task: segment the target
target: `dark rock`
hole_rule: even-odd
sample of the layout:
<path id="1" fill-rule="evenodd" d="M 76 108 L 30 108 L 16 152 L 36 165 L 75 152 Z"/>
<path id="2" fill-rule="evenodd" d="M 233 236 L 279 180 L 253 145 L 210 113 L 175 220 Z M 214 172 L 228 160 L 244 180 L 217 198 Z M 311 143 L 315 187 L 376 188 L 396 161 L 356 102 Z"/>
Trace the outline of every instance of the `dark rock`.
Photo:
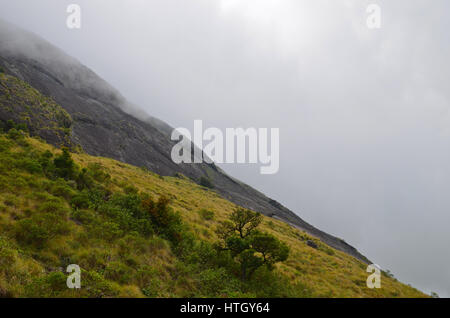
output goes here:
<path id="1" fill-rule="evenodd" d="M 193 180 L 199 180 L 203 176 L 207 176 L 214 182 L 214 190 L 235 204 L 269 215 L 275 215 L 280 219 L 320 239 L 325 243 L 337 249 L 345 252 L 365 262 L 370 262 L 353 247 L 331 235 L 317 229 L 303 220 L 295 213 L 258 191 L 228 175 L 214 164 L 175 164 L 171 159 L 171 150 L 175 142 L 170 140 L 172 128 L 162 121 L 148 115 L 132 105 L 117 91 L 92 71 L 54 46 L 32 33 L 21 30 L 5 22 L 0 21 L 0 65 L 5 71 L 30 84 L 46 96 L 50 96 L 70 114 L 73 120 L 71 138 L 73 143 L 81 145 L 85 152 L 92 155 L 108 157 L 140 167 L 145 167 L 158 174 L 168 176 L 180 173 Z M 54 143 L 53 139 L 47 142 Z"/>

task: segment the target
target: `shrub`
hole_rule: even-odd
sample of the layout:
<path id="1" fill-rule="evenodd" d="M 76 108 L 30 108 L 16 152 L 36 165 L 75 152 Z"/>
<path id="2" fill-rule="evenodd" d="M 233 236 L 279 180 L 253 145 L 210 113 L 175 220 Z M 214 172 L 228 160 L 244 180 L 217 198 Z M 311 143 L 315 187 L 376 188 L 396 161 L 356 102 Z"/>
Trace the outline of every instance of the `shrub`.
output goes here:
<path id="1" fill-rule="evenodd" d="M 110 199 L 99 206 L 98 211 L 112 219 L 115 223 L 119 225 L 122 230 L 127 232 L 136 231 L 145 236 L 153 235 L 153 226 L 149 215 L 142 208 L 142 201 L 141 196 L 133 192 L 129 194 L 114 194 Z"/>
<path id="2" fill-rule="evenodd" d="M 58 197 L 61 197 L 67 200 L 69 200 L 74 196 L 76 195 L 76 191 L 71 187 L 68 184 L 64 179 L 59 179 L 51 186 L 50 191 L 50 193 Z"/>
<path id="3" fill-rule="evenodd" d="M 67 233 L 70 229 L 69 225 L 66 219 L 66 211 L 62 209 L 60 204 L 56 202 L 46 202 L 41 207 L 39 212 L 27 218 L 17 221 L 15 225 L 15 234 L 16 238 L 20 243 L 33 246 L 37 248 L 42 248 L 47 241 L 59 235 Z"/>
<path id="4" fill-rule="evenodd" d="M 236 208 L 232 213 L 228 221 L 221 222 L 217 230 L 217 234 L 223 239 L 225 239 L 235 234 L 239 235 L 240 238 L 244 238 L 250 235 L 260 224 L 262 220 L 262 215 L 256 212 L 252 212 L 251 210 L 240 208 Z"/>
<path id="5" fill-rule="evenodd" d="M 105 221 L 107 222 L 102 222 L 98 224 L 95 224 L 89 227 L 89 232 L 95 236 L 108 242 L 119 238 L 123 236 L 123 232 L 118 224 L 113 222 Z"/>
<path id="6" fill-rule="evenodd" d="M 69 230 L 68 223 L 60 219 L 57 215 L 48 213 L 48 214 L 39 215 L 33 216 L 29 218 L 21 220 L 16 223 L 16 237 L 18 241 L 29 245 L 32 245 L 38 248 L 42 248 L 45 243 L 49 240 L 60 234 L 63 234 Z"/>
<path id="7" fill-rule="evenodd" d="M 8 134 L 8 138 L 13 140 L 17 140 L 23 137 L 22 135 L 17 129 L 13 128 L 11 129 L 9 129 Z"/>
<path id="8" fill-rule="evenodd" d="M 147 283 L 145 286 L 141 287 L 142 289 L 143 294 L 147 297 L 157 297 L 160 295 L 162 282 L 158 277 L 154 277 L 150 279 L 146 279 Z M 142 270 L 138 270 L 137 276 L 136 278 L 140 283 L 141 281 L 141 275 L 147 275 L 151 277 L 148 273 L 144 273 Z"/>
<path id="9" fill-rule="evenodd" d="M 13 144 L 14 143 L 9 140 L 5 138 L 0 138 L 0 152 L 4 152 L 8 150 L 12 147 Z"/>
<path id="10" fill-rule="evenodd" d="M 17 166 L 22 169 L 26 170 L 28 172 L 33 174 L 37 174 L 42 172 L 42 167 L 39 162 L 33 159 L 25 157 L 17 161 Z"/>
<path id="11" fill-rule="evenodd" d="M 198 211 L 198 212 L 202 219 L 205 220 L 209 221 L 214 219 L 214 215 L 215 215 L 213 211 L 208 210 L 204 209 L 202 209 Z"/>
<path id="12" fill-rule="evenodd" d="M 56 175 L 67 180 L 71 179 L 75 179 L 76 175 L 76 166 L 67 148 L 63 148 L 62 150 L 62 154 L 61 154 L 55 158 L 53 162 L 56 169 Z"/>
<path id="13" fill-rule="evenodd" d="M 11 248 L 10 244 L 6 243 L 8 242 L 1 237 L 0 238 L 0 273 L 4 270 L 6 270 L 12 266 L 16 261 L 17 257 L 17 252 L 16 250 Z"/>
<path id="14" fill-rule="evenodd" d="M 99 248 L 88 248 L 86 249 L 82 249 L 79 254 L 74 257 L 74 263 L 79 264 L 80 267 L 84 269 L 103 271 L 106 267 L 107 264 L 111 258 L 111 251 L 107 251 L 103 249 Z"/>
<path id="15" fill-rule="evenodd" d="M 72 212 L 71 217 L 75 220 L 82 223 L 83 224 L 89 224 L 93 223 L 96 219 L 96 216 L 92 211 L 88 210 L 82 209 L 80 210 L 76 210 Z"/>
<path id="16" fill-rule="evenodd" d="M 106 297 L 117 297 L 120 292 L 120 286 L 107 280 L 100 274 L 94 271 L 82 271 L 82 291 L 87 292 L 87 297 L 95 298 Z"/>
<path id="17" fill-rule="evenodd" d="M 241 289 L 241 283 L 233 277 L 223 268 L 212 268 L 202 271 L 199 275 L 199 288 L 201 291 L 202 296 L 209 297 L 227 297 L 232 294 L 236 291 Z"/>
<path id="18" fill-rule="evenodd" d="M 93 179 L 99 182 L 103 183 L 108 181 L 112 178 L 111 177 L 108 173 L 105 172 L 103 167 L 101 164 L 97 163 L 90 163 L 88 166 L 88 170 L 89 170 L 91 174 Z"/>
<path id="19" fill-rule="evenodd" d="M 130 195 L 130 194 L 137 195 L 139 191 L 138 190 L 136 187 L 130 185 L 126 185 L 128 186 L 125 186 L 124 191 L 125 194 Z"/>
<path id="20" fill-rule="evenodd" d="M 68 289 L 66 283 L 67 279 L 65 275 L 61 272 L 52 272 L 42 277 L 36 278 L 29 284 L 25 286 L 25 297 L 32 297 L 36 298 L 47 297 L 58 297 L 62 293 Z"/>
<path id="21" fill-rule="evenodd" d="M 1 124 L 1 128 L 2 126 L 4 132 L 8 132 L 13 129 L 20 131 L 28 132 L 29 130 L 27 124 L 23 123 L 19 124 L 16 124 L 13 120 L 9 120 L 5 122 L 7 123 L 2 122 Z"/>
<path id="22" fill-rule="evenodd" d="M 90 174 L 88 170 L 89 169 L 83 168 L 77 176 L 76 178 L 76 182 L 78 190 L 90 189 L 92 188 L 94 184 L 94 180 Z"/>
<path id="23" fill-rule="evenodd" d="M 250 238 L 249 242 L 252 249 L 264 257 L 262 260 L 264 265 L 269 269 L 273 269 L 273 266 L 275 263 L 284 261 L 288 258 L 289 254 L 289 247 L 284 243 L 278 240 L 277 238 L 270 234 L 261 232 L 255 232 Z"/>
<path id="24" fill-rule="evenodd" d="M 226 251 L 240 267 L 240 276 L 243 281 L 250 279 L 255 271 L 264 266 L 269 270 L 273 269 L 275 263 L 283 261 L 287 259 L 289 254 L 289 249 L 287 245 L 279 240 L 271 234 L 259 232 L 256 229 L 261 222 L 262 218 L 260 214 L 241 208 L 237 208 L 231 215 L 229 221 L 222 222 L 218 228 L 217 233 L 221 240 L 217 246 L 218 251 Z"/>
<path id="25" fill-rule="evenodd" d="M 90 208 L 97 210 L 108 201 L 110 194 L 109 192 L 100 187 L 94 187 L 94 188 L 84 191 L 87 195 L 89 199 L 90 204 Z"/>
<path id="26" fill-rule="evenodd" d="M 209 178 L 205 177 L 202 176 L 200 179 L 200 185 L 204 187 L 212 189 L 214 188 L 214 184 L 212 182 Z"/>
<path id="27" fill-rule="evenodd" d="M 251 280 L 246 283 L 246 288 L 254 294 L 258 298 L 286 298 L 311 297 L 311 291 L 301 283 L 297 283 L 293 284 L 287 277 L 279 273 L 274 272 L 265 267 L 260 267 L 254 274 Z"/>
<path id="28" fill-rule="evenodd" d="M 161 196 L 156 202 L 151 199 L 151 197 L 147 197 L 143 198 L 142 203 L 142 207 L 145 212 L 150 218 L 151 221 L 154 226 L 156 233 L 161 235 L 172 243 L 176 245 L 180 243 L 183 238 L 182 235 L 184 231 L 182 222 L 181 218 L 179 214 L 174 212 L 169 206 L 170 201 L 166 196 Z"/>
<path id="29" fill-rule="evenodd" d="M 119 283 L 124 284 L 129 283 L 133 273 L 133 271 L 131 268 L 120 262 L 114 261 L 115 262 L 110 262 L 107 266 L 104 273 L 105 278 L 113 280 Z"/>
<path id="30" fill-rule="evenodd" d="M 43 171 L 48 178 L 52 178 L 57 175 L 56 174 L 55 167 L 52 160 L 50 159 L 54 156 L 53 155 L 50 151 L 47 150 L 39 156 L 38 161 L 43 170 Z"/>
<path id="31" fill-rule="evenodd" d="M 90 199 L 88 193 L 84 191 L 78 194 L 77 194 L 72 198 L 70 203 L 73 208 L 78 209 L 86 209 L 90 207 Z"/>

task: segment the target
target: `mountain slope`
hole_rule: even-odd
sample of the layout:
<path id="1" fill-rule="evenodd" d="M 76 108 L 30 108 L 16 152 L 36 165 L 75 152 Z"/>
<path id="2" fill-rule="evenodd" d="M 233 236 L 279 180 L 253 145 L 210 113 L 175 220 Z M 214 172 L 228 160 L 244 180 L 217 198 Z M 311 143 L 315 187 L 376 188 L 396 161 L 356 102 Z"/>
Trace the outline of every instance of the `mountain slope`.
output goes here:
<path id="1" fill-rule="evenodd" d="M 214 231 L 230 214 L 236 206 L 216 193 L 185 178 L 161 176 L 147 170 L 110 159 L 75 153 L 71 155 L 77 166 L 71 166 L 81 174 L 59 178 L 65 170 L 55 171 L 51 163 L 60 160 L 61 151 L 37 139 L 27 137 L 25 133 L 11 129 L 5 134 L 0 132 L 0 269 L 0 297 L 242 297 L 425 297 L 422 293 L 383 274 L 380 289 L 366 288 L 366 264 L 347 254 L 333 249 L 307 234 L 280 221 L 264 216 L 260 229 L 273 235 L 291 248 L 288 260 L 278 264 L 272 273 L 260 268 L 249 281 L 240 281 L 233 266 L 229 266 L 214 251 L 212 244 L 219 239 Z M 176 211 L 181 217 L 183 224 L 176 227 L 176 236 L 172 237 L 165 232 L 167 225 L 160 227 L 152 221 L 151 227 L 141 227 L 143 218 L 133 213 L 140 206 L 140 197 L 148 199 L 147 194 L 156 199 L 167 195 L 170 199 L 170 211 Z M 82 270 L 80 290 L 71 290 L 66 287 L 66 267 L 70 264 L 78 264 Z M 0 73 L 0 83 L 8 79 L 6 75 Z M 175 244 L 180 236 L 185 244 Z"/>
<path id="2" fill-rule="evenodd" d="M 317 229 L 277 202 L 245 184 L 229 176 L 213 164 L 186 164 L 178 165 L 172 162 L 170 154 L 173 143 L 170 139 L 171 128 L 161 121 L 141 113 L 113 88 L 93 72 L 46 41 L 31 33 L 19 29 L 7 23 L 0 21 L 0 66 L 8 73 L 30 84 L 46 96 L 50 97 L 67 111 L 73 120 L 71 142 L 80 145 L 88 154 L 107 157 L 148 169 L 162 175 L 172 176 L 176 173 L 180 173 L 198 182 L 202 176 L 212 180 L 216 191 L 231 202 L 289 223 L 317 237 L 327 244 L 367 263 L 370 261 L 353 247 L 342 240 Z M 50 137 L 47 141 L 57 144 Z M 144 119 L 139 120 L 136 116 Z"/>

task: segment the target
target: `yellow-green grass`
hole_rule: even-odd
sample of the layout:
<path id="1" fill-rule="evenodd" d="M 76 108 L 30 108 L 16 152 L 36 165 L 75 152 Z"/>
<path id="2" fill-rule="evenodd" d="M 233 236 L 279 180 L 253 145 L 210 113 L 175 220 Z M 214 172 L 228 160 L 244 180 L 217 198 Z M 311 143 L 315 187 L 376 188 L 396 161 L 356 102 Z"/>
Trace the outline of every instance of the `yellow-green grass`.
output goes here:
<path id="1" fill-rule="evenodd" d="M 155 289 L 150 292 L 150 296 L 165 297 L 191 296 L 190 291 L 193 284 L 189 277 L 184 277 L 167 242 L 157 239 L 152 239 L 144 245 L 124 239 L 106 244 L 89 240 L 86 236 L 87 229 L 73 221 L 70 236 L 63 236 L 51 241 L 37 256 L 27 250 L 21 251 L 9 236 L 3 237 L 3 245 L 9 244 L 9 248 L 3 248 L 3 252 L 13 254 L 8 264 L 0 259 L 0 293 L 5 289 L 13 296 L 26 296 L 23 286 L 32 282 L 35 277 L 55 269 L 49 268 L 49 264 L 60 264 L 60 260 L 65 257 L 77 262 L 83 268 L 109 267 L 111 262 L 128 257 L 133 259 L 130 263 L 145 264 L 153 274 L 143 275 L 143 279 L 150 280 Z M 369 289 L 366 285 L 366 280 L 369 274 L 366 270 L 367 265 L 351 256 L 327 246 L 319 240 L 281 221 L 264 216 L 260 230 L 269 232 L 290 246 L 290 255 L 287 261 L 277 264 L 276 271 L 287 277 L 292 283 L 299 282 L 310 291 L 309 296 L 314 297 L 426 297 L 427 295 L 386 275 L 382 275 L 380 289 Z M 214 230 L 219 223 L 227 218 L 236 206 L 212 190 L 201 187 L 187 178 L 160 176 L 147 170 L 107 158 L 95 157 L 82 153 L 71 154 L 76 163 L 82 167 L 95 163 L 100 164 L 111 176 L 110 191 L 120 191 L 126 185 L 132 186 L 157 198 L 163 194 L 171 198 L 171 207 L 180 213 L 183 219 L 199 239 L 214 242 L 218 240 Z M 44 181 L 35 176 L 22 172 L 20 177 L 24 180 L 5 191 L 0 191 L 0 230 L 6 232 L 20 216 L 39 208 L 40 203 L 33 183 L 37 185 Z M 135 276 L 131 282 L 110 282 L 108 296 L 126 296 L 139 297 L 143 295 Z M 25 138 L 34 149 L 41 151 L 49 150 L 56 155 L 59 150 L 37 139 Z M 214 217 L 209 220 L 201 216 L 200 210 L 208 210 L 214 212 Z M 82 292 L 68 290 L 64 296 L 85 296 Z M 314 240 L 318 246 L 317 250 L 306 244 L 306 240 Z M 15 267 L 9 273 L 5 266 Z"/>

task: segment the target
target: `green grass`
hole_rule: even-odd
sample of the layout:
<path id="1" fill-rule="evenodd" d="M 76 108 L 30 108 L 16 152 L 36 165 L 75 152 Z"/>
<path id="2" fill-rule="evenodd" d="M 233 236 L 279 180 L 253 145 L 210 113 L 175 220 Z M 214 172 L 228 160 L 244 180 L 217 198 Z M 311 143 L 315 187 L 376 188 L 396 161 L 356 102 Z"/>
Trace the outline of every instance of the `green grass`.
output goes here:
<path id="1" fill-rule="evenodd" d="M 264 217 L 260 229 L 272 234 L 291 248 L 288 260 L 277 264 L 274 271 L 258 270 L 250 281 L 241 281 L 233 266 L 214 251 L 213 244 L 219 240 L 214 229 L 222 222 L 227 219 L 236 206 L 213 192 L 185 178 L 160 176 L 147 170 L 109 159 L 81 154 L 71 154 L 75 164 L 73 177 L 58 178 L 67 172 L 52 169 L 52 160 L 61 154 L 61 150 L 19 132 L 18 136 L 0 134 L 0 254 L 0 295 L 14 297 L 426 297 L 423 293 L 392 278 L 382 275 L 382 289 L 367 289 L 366 284 L 366 265 L 354 258 L 324 244 L 319 240 L 278 220 Z M 78 264 L 82 269 L 82 289 L 70 290 L 64 285 L 67 275 L 64 271 L 68 264 Z M 143 209 L 141 204 L 147 197 L 152 205 L 165 196 L 171 200 L 168 207 L 161 210 Z M 313 240 L 318 246 L 317 250 L 308 246 L 306 240 Z"/>

